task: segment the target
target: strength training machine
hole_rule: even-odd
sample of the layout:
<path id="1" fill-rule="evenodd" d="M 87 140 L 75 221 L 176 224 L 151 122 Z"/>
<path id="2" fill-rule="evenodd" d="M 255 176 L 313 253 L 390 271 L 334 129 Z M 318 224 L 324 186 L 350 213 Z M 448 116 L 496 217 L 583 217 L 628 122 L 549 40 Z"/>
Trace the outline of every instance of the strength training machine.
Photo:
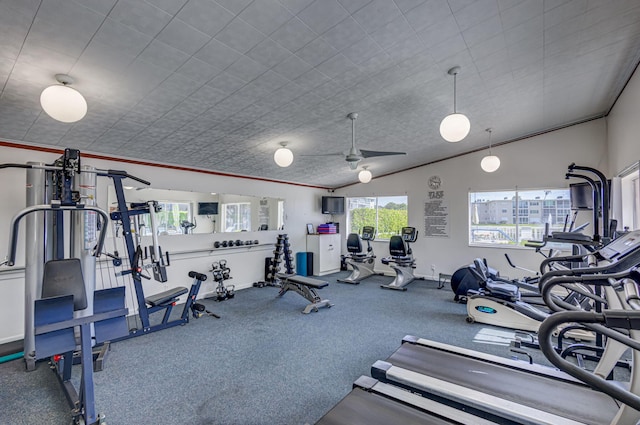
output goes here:
<path id="1" fill-rule="evenodd" d="M 9 252 L 6 262 L 8 266 L 15 266 L 20 222 L 25 217 L 25 306 L 24 357 L 26 370 L 35 370 L 37 360 L 49 358 L 51 369 L 55 372 L 70 407 L 73 424 L 100 424 L 105 416 L 96 414 L 94 395 L 93 364 L 92 347 L 102 344 L 103 349 L 99 355 L 99 363 L 109 342 L 127 333 L 125 299 L 125 289 L 121 287 L 95 291 L 95 277 L 96 257 L 100 255 L 106 233 L 107 213 L 95 206 L 96 177 L 99 172 L 91 167 L 81 166 L 79 150 L 65 149 L 64 154 L 50 165 L 34 162 L 23 164 L 1 164 L 0 168 L 26 168 L 26 194 L 27 206 L 12 219 L 9 240 Z M 71 378 L 74 360 L 81 367 L 79 391 L 75 388 Z"/>

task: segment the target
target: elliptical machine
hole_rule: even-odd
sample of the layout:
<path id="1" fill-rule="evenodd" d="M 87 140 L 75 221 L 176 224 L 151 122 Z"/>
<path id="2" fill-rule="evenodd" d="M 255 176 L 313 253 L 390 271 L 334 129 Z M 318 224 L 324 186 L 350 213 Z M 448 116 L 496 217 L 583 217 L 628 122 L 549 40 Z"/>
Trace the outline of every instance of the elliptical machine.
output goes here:
<path id="1" fill-rule="evenodd" d="M 401 236 L 395 235 L 391 237 L 389 245 L 390 256 L 381 259 L 382 263 L 390 266 L 396 273 L 395 279 L 389 284 L 385 285 L 381 285 L 381 288 L 392 289 L 406 291 L 406 286 L 416 279 L 413 272 L 416 267 L 410 244 L 417 240 L 418 232 L 414 227 L 402 227 Z"/>
<path id="2" fill-rule="evenodd" d="M 364 279 L 374 274 L 375 258 L 370 242 L 374 240 L 375 236 L 375 228 L 371 226 L 363 226 L 361 238 L 357 233 L 349 233 L 347 240 L 347 249 L 350 255 L 344 257 L 346 263 L 353 268 L 352 272 L 346 279 L 339 279 L 336 281 L 345 283 L 358 284 Z M 363 252 L 362 240 L 367 241 L 367 249 L 366 253 Z"/>

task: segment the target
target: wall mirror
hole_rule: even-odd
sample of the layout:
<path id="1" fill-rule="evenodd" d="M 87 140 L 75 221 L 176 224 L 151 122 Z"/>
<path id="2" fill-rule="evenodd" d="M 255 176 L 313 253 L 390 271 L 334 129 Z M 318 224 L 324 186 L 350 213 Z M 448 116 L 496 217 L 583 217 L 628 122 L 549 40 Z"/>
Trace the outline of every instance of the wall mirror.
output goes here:
<path id="1" fill-rule="evenodd" d="M 127 204 L 140 202 L 157 201 L 162 210 L 156 215 L 159 235 L 204 234 L 211 233 L 228 233 L 248 231 L 281 230 L 284 226 L 284 199 L 221 193 L 205 193 L 175 190 L 148 188 L 144 187 L 140 188 L 125 186 L 124 191 Z M 151 226 L 147 215 L 141 217 L 140 235 L 151 235 Z M 110 211 L 116 210 L 117 205 L 115 191 L 113 186 L 109 186 L 108 197 Z"/>

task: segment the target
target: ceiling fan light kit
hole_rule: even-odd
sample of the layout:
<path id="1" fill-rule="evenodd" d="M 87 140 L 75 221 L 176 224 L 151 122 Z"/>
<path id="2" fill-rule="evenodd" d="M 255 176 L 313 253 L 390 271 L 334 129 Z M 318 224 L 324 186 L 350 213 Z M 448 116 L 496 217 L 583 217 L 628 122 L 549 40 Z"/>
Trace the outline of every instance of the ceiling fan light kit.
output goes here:
<path id="1" fill-rule="evenodd" d="M 485 156 L 481 161 L 481 167 L 484 171 L 489 173 L 494 172 L 500 167 L 500 159 L 496 156 L 491 153 L 492 131 L 491 127 L 486 129 L 489 134 L 489 155 Z"/>
<path id="2" fill-rule="evenodd" d="M 281 147 L 275 151 L 274 156 L 274 160 L 276 164 L 280 167 L 287 167 L 291 165 L 293 161 L 294 157 L 292 151 L 286 147 L 288 142 L 280 142 Z"/>
<path id="3" fill-rule="evenodd" d="M 440 128 L 440 134 L 447 142 L 458 142 L 464 139 L 470 133 L 470 121 L 465 115 L 457 112 L 456 109 L 456 77 L 460 70 L 460 66 L 456 66 L 448 70 L 448 75 L 453 75 L 454 79 L 454 111 L 452 114 L 448 115 L 441 121 Z"/>
<path id="4" fill-rule="evenodd" d="M 363 167 L 363 169 L 359 172 L 358 177 L 360 182 L 365 184 L 370 182 L 372 178 L 372 173 L 366 168 L 368 167 Z"/>
<path id="5" fill-rule="evenodd" d="M 46 88 L 42 91 L 40 98 L 41 107 L 50 117 L 58 121 L 66 123 L 72 123 L 80 120 L 87 114 L 87 103 L 83 96 L 75 89 L 68 87 L 75 81 L 66 74 L 57 74 L 56 79 L 60 84 L 53 85 Z"/>

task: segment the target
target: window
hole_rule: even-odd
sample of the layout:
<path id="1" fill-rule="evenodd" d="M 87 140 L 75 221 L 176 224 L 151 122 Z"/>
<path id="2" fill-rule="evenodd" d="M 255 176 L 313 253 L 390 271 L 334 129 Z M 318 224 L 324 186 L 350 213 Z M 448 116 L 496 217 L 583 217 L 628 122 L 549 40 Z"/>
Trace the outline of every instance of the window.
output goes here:
<path id="1" fill-rule="evenodd" d="M 223 204 L 222 211 L 222 221 L 224 224 L 224 232 L 232 232 L 247 231 L 251 230 L 251 204 L 248 202 L 242 202 L 240 203 L 231 203 Z"/>
<path id="2" fill-rule="evenodd" d="M 363 226 L 374 226 L 377 232 L 376 239 L 389 239 L 393 235 L 399 235 L 402 228 L 408 226 L 408 209 L 407 211 L 408 200 L 407 196 L 388 196 L 384 197 L 369 197 L 347 198 L 347 225 L 348 233 L 360 233 Z"/>
<path id="3" fill-rule="evenodd" d="M 164 201 L 157 201 L 161 211 L 156 212 L 156 221 L 158 228 L 157 230 L 159 235 L 170 234 L 179 234 L 183 233 L 183 229 L 180 225 L 184 222 L 191 223 L 193 218 L 192 205 L 188 202 Z M 141 235 L 151 235 L 152 233 L 150 218 L 149 214 L 144 214 L 140 216 L 140 231 Z"/>
<path id="4" fill-rule="evenodd" d="M 469 244 L 474 245 L 482 244 L 497 245 L 522 245 L 528 240 L 542 240 L 546 224 L 550 224 L 550 231 L 558 231 L 563 230 L 566 216 L 571 214 L 569 189 L 548 189 L 546 190 L 516 190 L 485 192 L 469 192 L 469 211 L 470 221 Z"/>

